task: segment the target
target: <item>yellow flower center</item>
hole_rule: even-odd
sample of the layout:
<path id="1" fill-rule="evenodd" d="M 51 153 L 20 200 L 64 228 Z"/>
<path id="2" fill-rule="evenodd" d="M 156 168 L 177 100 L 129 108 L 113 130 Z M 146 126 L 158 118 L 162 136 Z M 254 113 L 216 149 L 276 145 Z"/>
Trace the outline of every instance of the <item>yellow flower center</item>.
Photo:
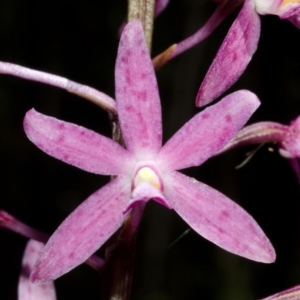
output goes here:
<path id="1" fill-rule="evenodd" d="M 138 186 L 141 182 L 146 182 L 153 186 L 154 187 L 159 190 L 161 190 L 161 183 L 159 178 L 156 174 L 151 168 L 147 167 L 142 167 L 137 173 L 135 177 L 133 182 L 133 186 L 134 188 Z"/>
<path id="2" fill-rule="evenodd" d="M 300 0 L 283 0 L 279 7 L 281 8 L 288 4 L 295 4 L 300 3 Z"/>

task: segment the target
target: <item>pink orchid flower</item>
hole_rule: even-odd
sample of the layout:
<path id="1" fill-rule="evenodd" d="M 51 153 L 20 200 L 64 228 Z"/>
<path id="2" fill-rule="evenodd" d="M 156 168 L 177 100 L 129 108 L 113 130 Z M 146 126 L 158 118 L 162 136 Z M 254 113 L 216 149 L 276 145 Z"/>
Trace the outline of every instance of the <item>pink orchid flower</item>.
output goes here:
<path id="1" fill-rule="evenodd" d="M 50 117 L 41 114 L 32 109 L 25 115 L 24 128 L 28 138 L 42 150 L 53 157 L 92 173 L 116 176 L 113 180 L 95 192 L 68 216 L 49 239 L 31 275 L 31 279 L 37 283 L 55 279 L 83 262 L 102 245 L 123 223 L 132 207 L 152 199 L 175 211 L 198 233 L 212 242 L 230 252 L 256 261 L 268 263 L 275 261 L 275 252 L 267 237 L 251 216 L 235 203 L 219 192 L 208 186 L 176 171 L 178 170 L 200 165 L 230 141 L 260 104 L 256 96 L 249 91 L 239 91 L 228 96 L 218 103 L 197 114 L 188 122 L 162 147 L 162 126 L 160 101 L 155 74 L 149 53 L 146 46 L 140 21 L 133 21 L 126 25 L 121 37 L 116 63 L 115 77 L 116 91 L 116 106 L 126 149 L 110 139 L 85 128 Z"/>
<path id="2" fill-rule="evenodd" d="M 230 149 L 240 146 L 252 144 L 273 142 L 278 143 L 279 147 L 279 152 L 282 156 L 288 160 L 294 171 L 300 183 L 300 168 L 299 164 L 300 152 L 300 115 L 288 125 L 284 125 L 279 123 L 266 121 L 267 122 L 259 122 L 245 127 L 218 153 L 222 153 Z"/>
<path id="3" fill-rule="evenodd" d="M 44 247 L 43 243 L 32 240 L 29 240 L 26 247 L 23 258 L 22 263 L 21 275 L 19 279 L 18 290 L 18 300 L 56 300 L 56 295 L 55 288 L 53 282 L 49 282 L 41 284 L 33 284 L 30 280 L 30 274 Z"/>
<path id="4" fill-rule="evenodd" d="M 204 79 L 199 89 L 196 101 L 196 106 L 203 106 L 214 100 L 235 83 L 244 71 L 249 63 L 257 48 L 260 32 L 260 21 L 259 14 L 274 14 L 283 19 L 287 19 L 300 29 L 300 0 L 245 0 L 244 4 L 241 10 L 225 38 L 217 54 Z"/>

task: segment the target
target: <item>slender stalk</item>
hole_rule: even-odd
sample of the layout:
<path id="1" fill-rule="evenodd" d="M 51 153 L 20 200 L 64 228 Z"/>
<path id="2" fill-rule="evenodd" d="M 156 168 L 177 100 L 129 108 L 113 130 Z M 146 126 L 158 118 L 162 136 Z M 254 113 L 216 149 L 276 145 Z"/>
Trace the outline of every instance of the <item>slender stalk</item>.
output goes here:
<path id="1" fill-rule="evenodd" d="M 178 43 L 172 45 L 158 55 L 153 59 L 153 64 L 156 70 L 160 69 L 165 63 L 191 48 L 200 43 L 205 39 L 219 26 L 221 22 L 237 8 L 243 4 L 244 0 L 226 0 L 221 2 L 213 14 L 209 19 L 200 29 L 190 36 Z"/>
<path id="2" fill-rule="evenodd" d="M 0 62 L 0 74 L 5 74 L 14 76 L 29 80 L 43 83 L 57 87 L 65 90 L 71 93 L 75 94 L 92 102 L 111 113 L 116 113 L 115 101 L 111 97 L 88 86 L 80 84 L 63 77 L 56 75 L 31 69 L 25 67 L 10 63 L 4 62 Z"/>
<path id="3" fill-rule="evenodd" d="M 143 26 L 146 41 L 149 51 L 151 48 L 152 36 L 153 28 L 154 10 L 155 4 L 155 0 L 128 0 L 128 21 L 133 21 L 131 20 L 139 19 L 141 22 Z"/>
<path id="4" fill-rule="evenodd" d="M 116 232 L 113 237 L 111 237 L 106 246 L 105 257 L 105 266 L 103 276 L 103 282 L 102 295 L 103 299 L 116 300 L 129 300 L 131 295 L 131 290 L 133 277 L 136 237 L 136 231 L 141 219 L 144 208 L 144 204 L 142 204 L 135 207 L 122 226 L 119 231 Z"/>
<path id="5" fill-rule="evenodd" d="M 140 204 L 134 207 L 121 227 L 109 240 L 106 245 L 105 254 L 105 265 L 103 277 L 102 292 L 102 299 L 107 300 L 129 300 L 130 298 L 133 278 L 136 236 L 136 232 L 142 216 L 144 208 L 144 204 Z M 142 23 L 148 49 L 151 47 L 155 0 L 128 0 L 128 21 L 139 19 Z M 122 145 L 124 145 L 117 116 L 111 113 L 112 129 L 112 133 L 113 139 Z"/>

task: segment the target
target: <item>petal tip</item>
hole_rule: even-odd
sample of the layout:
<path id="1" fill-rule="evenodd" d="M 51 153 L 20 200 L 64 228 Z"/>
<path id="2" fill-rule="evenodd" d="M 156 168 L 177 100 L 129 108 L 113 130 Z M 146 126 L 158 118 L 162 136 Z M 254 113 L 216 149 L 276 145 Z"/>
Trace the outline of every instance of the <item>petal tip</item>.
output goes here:
<path id="1" fill-rule="evenodd" d="M 249 256 L 245 254 L 245 257 L 254 261 L 267 264 L 274 263 L 276 259 L 276 253 L 274 248 L 268 238 L 263 234 L 263 236 L 257 240 L 257 245 L 253 247 L 251 252 Z M 255 244 L 254 240 L 253 243 Z"/>
<path id="2" fill-rule="evenodd" d="M 47 282 L 52 281 L 58 277 L 59 276 L 55 277 L 51 276 L 51 272 L 39 259 L 32 270 L 31 274 L 30 275 L 30 281 L 35 284 L 42 284 Z"/>
<path id="3" fill-rule="evenodd" d="M 264 263 L 274 263 L 276 260 L 276 253 L 272 245 L 270 243 L 269 249 L 267 249 L 266 253 L 265 251 L 265 256 L 262 257 L 261 262 Z"/>
<path id="4" fill-rule="evenodd" d="M 34 268 L 30 276 L 30 281 L 33 283 L 37 284 L 46 282 L 46 280 L 43 280 L 36 271 L 36 268 Z"/>
<path id="5" fill-rule="evenodd" d="M 33 108 L 26 112 L 26 113 L 23 120 L 23 126 L 24 130 L 27 135 L 27 137 L 30 133 L 32 127 L 34 126 L 35 122 L 38 122 L 38 118 L 43 115 L 39 113 Z"/>

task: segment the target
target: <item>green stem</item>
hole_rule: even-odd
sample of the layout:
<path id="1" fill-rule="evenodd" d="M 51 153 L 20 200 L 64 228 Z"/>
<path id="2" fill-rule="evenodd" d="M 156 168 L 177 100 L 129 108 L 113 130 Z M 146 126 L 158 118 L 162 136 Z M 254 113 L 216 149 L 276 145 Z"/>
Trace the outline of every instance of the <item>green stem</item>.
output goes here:
<path id="1" fill-rule="evenodd" d="M 143 26 L 146 42 L 149 50 L 149 52 L 151 48 L 152 36 L 153 28 L 154 10 L 155 0 L 128 0 L 128 21 L 133 21 L 131 20 L 139 19 L 141 22 Z"/>

